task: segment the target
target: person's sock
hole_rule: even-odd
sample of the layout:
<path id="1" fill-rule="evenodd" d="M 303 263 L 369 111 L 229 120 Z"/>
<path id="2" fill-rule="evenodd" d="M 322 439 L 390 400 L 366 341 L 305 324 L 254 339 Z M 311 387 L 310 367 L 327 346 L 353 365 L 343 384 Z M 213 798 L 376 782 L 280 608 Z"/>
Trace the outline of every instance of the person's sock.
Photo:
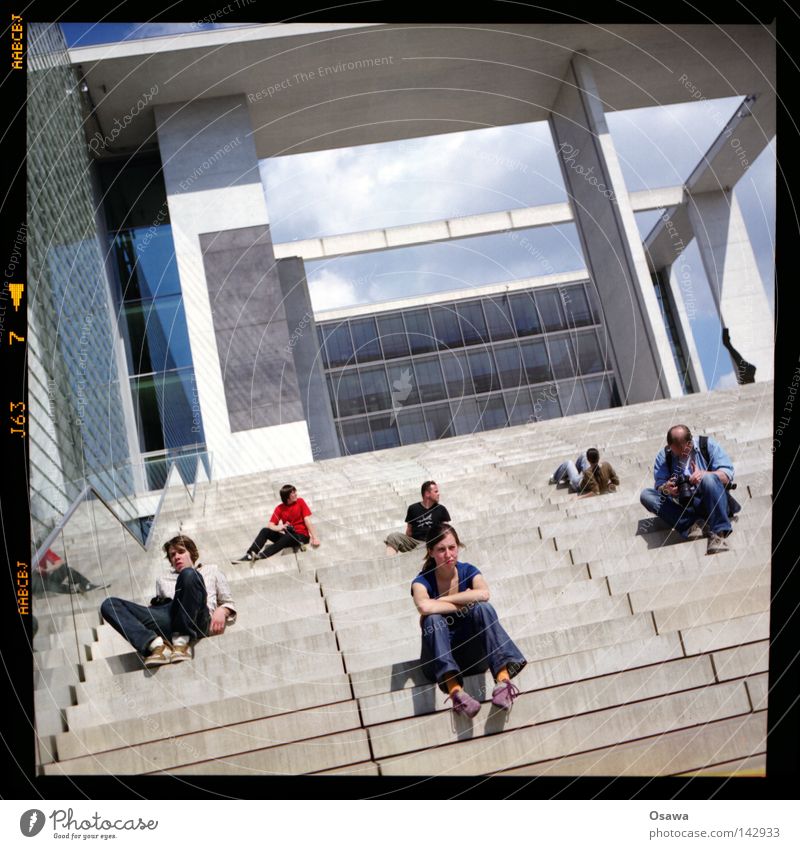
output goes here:
<path id="1" fill-rule="evenodd" d="M 503 667 L 498 673 L 495 680 L 497 684 L 504 683 L 502 682 L 510 680 L 510 676 L 506 667 Z"/>
<path id="2" fill-rule="evenodd" d="M 445 682 L 444 682 L 448 690 L 448 695 L 451 696 L 456 692 L 463 689 L 462 685 L 458 681 L 457 677 L 453 675 L 446 676 Z"/>
<path id="3" fill-rule="evenodd" d="M 171 642 L 173 646 L 188 645 L 190 641 L 190 637 L 187 635 L 173 635 Z"/>
<path id="4" fill-rule="evenodd" d="M 164 645 L 164 641 L 162 637 L 157 636 L 150 642 L 147 648 L 149 652 L 151 652 L 160 646 Z"/>

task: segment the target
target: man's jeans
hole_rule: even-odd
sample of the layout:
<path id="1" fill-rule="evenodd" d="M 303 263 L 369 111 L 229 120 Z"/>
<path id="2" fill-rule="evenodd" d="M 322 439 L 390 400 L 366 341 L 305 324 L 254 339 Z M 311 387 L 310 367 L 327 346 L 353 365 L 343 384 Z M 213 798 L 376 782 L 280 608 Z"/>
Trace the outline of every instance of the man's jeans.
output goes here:
<path id="1" fill-rule="evenodd" d="M 310 537 L 299 533 L 292 526 L 288 526 L 283 533 L 263 527 L 247 551 L 259 553 L 267 541 L 272 542 L 261 554 L 261 558 L 269 558 L 285 548 L 295 548 L 309 543 Z"/>
<path id="2" fill-rule="evenodd" d="M 583 472 L 586 462 L 583 455 L 577 458 L 575 462 L 568 460 L 560 464 L 555 471 L 552 476 L 556 484 L 560 483 L 565 475 L 568 477 L 570 491 L 575 492 L 579 491 Z"/>
<path id="3" fill-rule="evenodd" d="M 712 533 L 726 535 L 732 528 L 728 513 L 728 499 L 727 490 L 718 476 L 714 474 L 706 474 L 701 480 L 696 489 L 692 501 L 684 508 L 674 499 L 664 495 L 655 488 L 649 488 L 642 491 L 640 498 L 641 504 L 650 512 L 658 516 L 686 539 L 689 530 L 697 520 L 705 520 L 708 528 Z"/>
<path id="4" fill-rule="evenodd" d="M 494 607 L 487 602 L 480 602 L 451 614 L 431 614 L 423 617 L 421 659 L 423 672 L 429 680 L 437 682 L 443 691 L 447 691 L 444 679 L 450 675 L 455 675 L 463 685 L 462 675 L 478 673 L 490 669 L 494 677 L 505 665 L 512 678 L 527 664 L 520 651 L 500 624 Z"/>
<path id="5" fill-rule="evenodd" d="M 144 655 L 148 653 L 148 646 L 155 637 L 160 636 L 167 640 L 178 634 L 197 639 L 207 635 L 210 622 L 210 616 L 207 605 L 207 592 L 203 578 L 194 568 L 187 567 L 181 570 L 177 578 L 175 595 L 171 602 L 158 606 L 146 606 L 115 597 L 107 598 L 100 607 L 103 618 L 137 650 Z"/>

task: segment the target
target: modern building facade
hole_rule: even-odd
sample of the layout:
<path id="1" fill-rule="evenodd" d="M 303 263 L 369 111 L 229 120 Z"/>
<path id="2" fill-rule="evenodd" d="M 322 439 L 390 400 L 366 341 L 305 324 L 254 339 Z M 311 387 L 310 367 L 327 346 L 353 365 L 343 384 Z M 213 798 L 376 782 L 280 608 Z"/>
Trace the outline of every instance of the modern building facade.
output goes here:
<path id="1" fill-rule="evenodd" d="M 732 189 L 745 172 L 741 149 L 752 163 L 775 134 L 774 39 L 763 27 L 677 27 L 669 38 L 659 27 L 506 26 L 489 32 L 473 26 L 279 24 L 213 31 L 74 49 L 68 53 L 83 112 L 70 120 L 82 125 L 81 170 L 92 176 L 97 204 L 96 239 L 104 265 L 108 353 L 97 360 L 116 366 L 104 369 L 117 394 L 109 430 L 126 442 L 134 490 L 160 485 L 156 464 L 170 457 L 206 456 L 214 477 L 224 477 L 351 453 L 706 390 L 677 269 L 682 250 L 696 238 L 722 323 L 741 356 L 756 368 L 756 380 L 772 378 L 772 314 Z M 567 190 L 568 202 L 275 244 L 258 163 L 268 157 L 547 119 Z M 442 295 L 314 314 L 306 280 L 306 262 L 391 249 L 493 233 L 528 230 L 565 222 L 576 226 L 586 266 L 580 273 L 515 280 Z M 684 185 L 628 193 L 605 119 L 606 111 L 691 101 L 698 90 L 708 99 L 738 94 L 746 99 Z M 646 209 L 663 212 L 651 233 L 642 241 L 633 215 Z M 666 59 L 693 83 L 665 74 Z M 753 67 L 740 61 L 741 50 L 758 59 Z M 69 360 L 58 384 L 69 385 Z"/>

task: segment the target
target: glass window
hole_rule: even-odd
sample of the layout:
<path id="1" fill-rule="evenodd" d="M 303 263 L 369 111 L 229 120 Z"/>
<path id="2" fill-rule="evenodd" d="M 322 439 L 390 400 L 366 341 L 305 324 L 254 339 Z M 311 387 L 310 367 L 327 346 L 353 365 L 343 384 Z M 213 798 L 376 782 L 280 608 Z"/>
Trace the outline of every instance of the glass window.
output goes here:
<path id="1" fill-rule="evenodd" d="M 375 319 L 370 317 L 351 320 L 350 324 L 356 360 L 360 363 L 369 362 L 382 359 L 382 353 L 377 331 Z"/>
<path id="2" fill-rule="evenodd" d="M 584 326 L 595 323 L 586 295 L 583 285 L 577 285 L 568 287 L 562 290 L 562 302 L 566 314 L 567 326 L 572 327 Z"/>
<path id="3" fill-rule="evenodd" d="M 512 391 L 504 393 L 505 404 L 508 412 L 509 424 L 514 425 L 524 424 L 533 420 L 534 416 L 534 409 L 529 390 L 525 386 L 516 391 Z"/>
<path id="4" fill-rule="evenodd" d="M 557 388 L 555 384 L 548 384 L 533 388 L 531 392 L 533 400 L 534 413 L 538 421 L 556 418 L 561 416 L 561 410 L 558 398 Z"/>
<path id="5" fill-rule="evenodd" d="M 148 376 L 132 378 L 131 383 L 135 414 L 137 419 L 140 447 L 142 453 L 193 445 L 204 442 L 203 430 L 197 403 L 196 388 L 193 369 L 186 369 L 179 372 L 171 372 Z"/>
<path id="6" fill-rule="evenodd" d="M 462 336 L 465 345 L 471 345 L 489 342 L 489 338 L 480 301 L 465 303 L 458 303 L 457 309 Z"/>
<path id="7" fill-rule="evenodd" d="M 133 228 L 145 228 L 169 222 L 169 210 L 166 198 L 166 192 L 159 155 L 155 154 L 120 160 L 110 160 L 98 163 L 98 171 L 103 192 L 103 206 L 109 231 Z"/>
<path id="8" fill-rule="evenodd" d="M 339 423 L 340 432 L 342 437 L 343 449 L 345 454 L 351 454 L 360 453 L 372 450 L 372 443 L 368 423 L 366 418 L 362 418 Z"/>
<path id="9" fill-rule="evenodd" d="M 463 352 L 454 352 L 446 351 L 441 354 L 441 360 L 447 392 L 450 398 L 460 398 L 466 395 L 474 395 L 474 388 L 466 356 Z"/>
<path id="10" fill-rule="evenodd" d="M 392 408 L 392 400 L 385 370 L 383 366 L 375 366 L 359 369 L 364 398 L 366 405 L 367 412 L 388 409 Z"/>
<path id="11" fill-rule="evenodd" d="M 444 438 L 452 436 L 452 420 L 450 410 L 447 404 L 424 408 L 424 411 L 427 425 L 428 437 L 431 440 Z"/>
<path id="12" fill-rule="evenodd" d="M 588 405 L 590 410 L 604 409 L 619 406 L 613 381 L 607 377 L 586 378 L 583 382 L 587 398 Z"/>
<path id="13" fill-rule="evenodd" d="M 403 445 L 413 444 L 427 441 L 428 437 L 424 416 L 420 408 L 398 411 L 396 418 Z"/>
<path id="14" fill-rule="evenodd" d="M 495 393 L 484 399 L 479 399 L 478 402 L 479 409 L 482 413 L 482 430 L 491 430 L 507 426 L 508 419 L 501 393 Z"/>
<path id="15" fill-rule="evenodd" d="M 369 424 L 375 450 L 395 447 L 400 445 L 400 440 L 397 427 L 392 416 L 387 415 L 369 418 Z"/>
<path id="16" fill-rule="evenodd" d="M 128 331 L 129 344 L 126 348 L 130 374 L 144 374 L 156 371 L 165 371 L 183 367 L 192 367 L 192 358 L 184 310 L 181 296 L 171 296 L 145 301 L 141 301 L 122 307 Z"/>
<path id="17" fill-rule="evenodd" d="M 484 309 L 490 337 L 494 342 L 514 338 L 515 334 L 514 325 L 506 295 L 484 299 Z"/>
<path id="18" fill-rule="evenodd" d="M 415 310 L 404 313 L 404 319 L 412 354 L 428 353 L 437 349 L 436 341 L 429 316 L 426 310 Z"/>
<path id="19" fill-rule="evenodd" d="M 504 388 L 516 387 L 527 383 L 526 375 L 523 369 L 519 349 L 516 344 L 512 344 L 494 348 L 494 354 L 501 383 Z"/>
<path id="20" fill-rule="evenodd" d="M 520 348 L 527 378 L 530 385 L 548 380 L 552 377 L 547 350 L 543 340 L 528 340 L 520 343 Z"/>
<path id="21" fill-rule="evenodd" d="M 338 411 L 338 417 L 344 417 L 359 414 L 366 412 L 365 404 L 362 396 L 360 383 L 356 371 L 348 371 L 331 374 L 334 404 Z"/>
<path id="22" fill-rule="evenodd" d="M 575 334 L 573 341 L 577 355 L 580 374 L 589 374 L 605 370 L 605 366 L 598 342 L 596 333 L 593 331 L 588 331 Z"/>
<path id="23" fill-rule="evenodd" d="M 463 343 L 456 311 L 452 305 L 431 307 L 431 316 L 433 323 L 433 327 L 439 350 L 462 347 Z"/>
<path id="24" fill-rule="evenodd" d="M 325 338 L 322 326 L 318 325 L 316 328 L 317 332 L 319 349 L 322 357 L 324 368 L 328 370 L 329 364 L 325 347 Z"/>
<path id="25" fill-rule="evenodd" d="M 429 358 L 413 362 L 416 375 L 420 400 L 424 402 L 442 400 L 446 395 L 442 373 L 438 358 Z"/>
<path id="26" fill-rule="evenodd" d="M 581 380 L 569 380 L 558 383 L 559 401 L 564 415 L 573 415 L 585 412 L 589 410 L 583 391 Z"/>
<path id="27" fill-rule="evenodd" d="M 576 374 L 576 370 L 572 353 L 570 340 L 564 336 L 560 338 L 552 339 L 548 341 L 548 348 L 554 378 L 560 378 L 571 377 Z"/>
<path id="28" fill-rule="evenodd" d="M 536 292 L 535 298 L 541 320 L 545 330 L 550 331 L 563 330 L 566 326 L 560 295 L 557 289 L 545 289 Z"/>
<path id="29" fill-rule="evenodd" d="M 476 393 L 481 393 L 490 391 L 499 388 L 499 382 L 490 353 L 486 350 L 476 351 L 468 351 L 468 357 L 474 385 Z"/>
<path id="30" fill-rule="evenodd" d="M 418 386 L 411 360 L 404 360 L 390 363 L 386 365 L 393 407 L 406 406 L 420 403 Z"/>
<path id="31" fill-rule="evenodd" d="M 534 301 L 530 293 L 525 292 L 510 295 L 508 299 L 512 312 L 516 329 L 519 336 L 527 336 L 537 334 L 542 332 Z"/>
<path id="32" fill-rule="evenodd" d="M 409 347 L 403 320 L 400 314 L 378 316 L 377 320 L 378 330 L 385 358 L 389 359 L 410 355 Z"/>
<path id="33" fill-rule="evenodd" d="M 116 267 L 119 300 L 128 301 L 182 293 L 178 272 L 171 227 L 165 223 L 152 227 L 123 231 L 109 236 Z"/>
<path id="34" fill-rule="evenodd" d="M 456 435 L 466 435 L 480 431 L 480 416 L 476 399 L 472 398 L 464 398 L 450 403 L 453 426 Z"/>
<path id="35" fill-rule="evenodd" d="M 325 346 L 330 367 L 344 366 L 353 362 L 353 349 L 348 325 L 346 321 L 336 325 L 326 325 L 323 329 L 325 336 Z"/>

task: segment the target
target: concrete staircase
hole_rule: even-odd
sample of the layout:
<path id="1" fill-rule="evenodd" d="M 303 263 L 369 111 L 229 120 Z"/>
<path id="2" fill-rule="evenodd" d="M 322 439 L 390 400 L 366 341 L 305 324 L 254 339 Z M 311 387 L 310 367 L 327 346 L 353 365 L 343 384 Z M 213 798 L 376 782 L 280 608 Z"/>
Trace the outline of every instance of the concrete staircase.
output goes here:
<path id="1" fill-rule="evenodd" d="M 197 540 L 203 561 L 220 563 L 231 582 L 240 618 L 224 635 L 199 642 L 194 661 L 145 671 L 137 655 L 98 615 L 103 592 L 37 601 L 36 708 L 40 770 L 45 774 L 360 774 L 677 775 L 762 770 L 765 757 L 770 580 L 772 384 L 758 384 L 733 390 L 639 405 L 202 484 L 192 498 L 173 480 L 157 520 L 158 543 L 181 531 Z M 435 479 L 466 548 L 461 557 L 483 570 L 501 620 L 530 662 L 515 681 L 522 692 L 509 715 L 492 707 L 490 675 L 468 677 L 466 687 L 484 706 L 474 721 L 455 716 L 419 670 L 419 620 L 410 597 L 410 584 L 423 558 L 419 551 L 387 559 L 382 541 L 388 531 L 402 529 L 405 510 L 424 479 Z M 652 463 L 669 425 L 680 422 L 719 438 L 735 463 L 741 512 L 726 554 L 705 556 L 706 541 L 682 542 L 638 505 L 641 487 L 652 485 Z M 147 602 L 166 563 L 158 547 L 145 553 L 99 507 L 89 505 L 65 530 L 61 543 L 70 563 L 94 579 L 113 580 L 109 593 Z M 258 562 L 233 564 L 272 512 L 280 485 L 292 481 L 311 506 L 322 547 Z M 592 443 L 613 463 L 622 481 L 618 493 L 581 501 L 546 482 L 558 462 Z"/>

